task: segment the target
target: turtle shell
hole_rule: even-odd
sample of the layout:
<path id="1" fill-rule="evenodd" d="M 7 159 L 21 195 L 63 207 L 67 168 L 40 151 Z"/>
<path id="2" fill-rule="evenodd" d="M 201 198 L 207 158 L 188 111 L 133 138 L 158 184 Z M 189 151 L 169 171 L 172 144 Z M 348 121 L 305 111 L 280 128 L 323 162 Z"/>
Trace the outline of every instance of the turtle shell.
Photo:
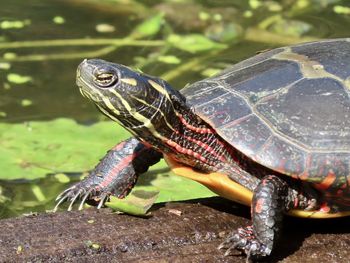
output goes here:
<path id="1" fill-rule="evenodd" d="M 322 191 L 329 191 L 339 196 L 349 195 L 350 171 L 350 39 L 336 39 L 275 49 L 255 56 L 237 64 L 214 77 L 197 82 L 185 88 L 181 92 L 187 98 L 187 102 L 194 110 L 200 116 L 215 128 L 218 134 L 235 148 L 247 157 L 262 165 L 282 174 L 313 183 L 315 188 Z"/>

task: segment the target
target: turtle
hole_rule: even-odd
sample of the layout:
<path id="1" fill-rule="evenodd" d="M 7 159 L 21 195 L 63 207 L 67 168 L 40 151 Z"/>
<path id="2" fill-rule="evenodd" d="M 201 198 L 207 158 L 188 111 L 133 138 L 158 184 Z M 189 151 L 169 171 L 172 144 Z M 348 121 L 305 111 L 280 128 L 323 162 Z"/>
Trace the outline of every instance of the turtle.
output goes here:
<path id="1" fill-rule="evenodd" d="M 147 171 L 149 167 L 164 158 L 175 173 L 196 180 L 221 196 L 251 207 L 251 224 L 233 231 L 220 245 L 218 249 L 225 249 L 225 255 L 229 255 L 238 250 L 246 254 L 247 260 L 257 260 L 269 257 L 278 245 L 285 214 L 308 218 L 328 218 L 350 216 L 350 39 L 331 39 L 277 48 L 263 52 L 236 64 L 212 77 L 193 83 L 180 90 L 174 89 L 163 79 L 148 75 L 123 65 L 98 59 L 84 60 L 78 67 L 76 81 L 82 95 L 92 101 L 102 113 L 128 130 L 133 136 L 118 144 L 108 152 L 86 178 L 67 189 L 58 196 L 55 211 L 64 201 L 71 201 L 68 210 L 79 200 L 81 210 L 85 202 L 94 202 L 99 209 L 111 195 L 122 198 L 128 194 L 135 184 L 139 175 Z"/>

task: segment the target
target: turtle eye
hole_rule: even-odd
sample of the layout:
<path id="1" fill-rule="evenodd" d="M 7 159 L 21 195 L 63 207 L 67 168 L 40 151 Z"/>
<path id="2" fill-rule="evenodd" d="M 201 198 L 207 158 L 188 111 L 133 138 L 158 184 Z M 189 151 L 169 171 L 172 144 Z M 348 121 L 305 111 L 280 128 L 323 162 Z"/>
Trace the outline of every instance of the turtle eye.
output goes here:
<path id="1" fill-rule="evenodd" d="M 95 78 L 95 79 L 97 83 L 100 87 L 104 87 L 107 88 L 112 86 L 118 81 L 118 77 L 116 74 L 105 72 L 101 73 L 98 73 Z"/>

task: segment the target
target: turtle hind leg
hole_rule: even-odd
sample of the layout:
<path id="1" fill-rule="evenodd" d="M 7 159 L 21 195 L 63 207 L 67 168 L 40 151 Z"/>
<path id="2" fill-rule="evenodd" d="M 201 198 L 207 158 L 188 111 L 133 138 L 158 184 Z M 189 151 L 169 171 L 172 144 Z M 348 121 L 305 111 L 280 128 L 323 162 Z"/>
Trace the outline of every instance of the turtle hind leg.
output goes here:
<path id="1" fill-rule="evenodd" d="M 251 209 L 252 221 L 252 225 L 244 228 L 240 228 L 227 238 L 219 247 L 219 249 L 226 248 L 227 250 L 225 255 L 229 255 L 233 250 L 237 249 L 243 251 L 247 256 L 247 261 L 264 258 L 270 255 L 278 239 L 279 233 L 281 229 L 283 216 L 284 213 L 292 203 L 293 197 L 287 183 L 277 176 L 269 175 L 262 179 L 254 191 Z"/>

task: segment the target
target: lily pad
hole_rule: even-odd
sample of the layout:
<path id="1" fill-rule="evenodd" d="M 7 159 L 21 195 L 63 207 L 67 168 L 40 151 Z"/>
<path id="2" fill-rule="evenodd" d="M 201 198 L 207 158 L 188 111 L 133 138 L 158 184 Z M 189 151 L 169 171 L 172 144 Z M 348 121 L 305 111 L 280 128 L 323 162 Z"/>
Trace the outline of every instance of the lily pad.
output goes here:
<path id="1" fill-rule="evenodd" d="M 53 18 L 53 22 L 56 24 L 64 24 L 65 22 L 65 18 L 61 16 L 56 16 Z"/>
<path id="2" fill-rule="evenodd" d="M 22 20 L 24 21 L 18 20 L 13 21 L 7 20 L 5 20 L 0 22 L 0 28 L 4 30 L 9 29 L 20 29 L 31 24 L 31 21 L 29 20 Z"/>
<path id="3" fill-rule="evenodd" d="M 167 55 L 169 56 L 160 56 L 156 59 L 159 61 L 167 64 L 180 64 L 182 60 L 177 57 L 172 55 Z"/>
<path id="4" fill-rule="evenodd" d="M 24 84 L 29 82 L 33 80 L 32 79 L 30 76 L 23 76 L 18 74 L 12 73 L 11 73 L 7 75 L 7 80 L 12 83 L 17 84 Z"/>
<path id="5" fill-rule="evenodd" d="M 209 50 L 220 49 L 222 49 L 228 47 L 224 44 L 217 43 L 204 36 L 197 34 L 179 35 L 173 34 L 169 36 L 167 40 L 170 44 L 179 49 L 185 51 L 192 53 L 195 53 Z"/>
<path id="6" fill-rule="evenodd" d="M 163 19 L 164 15 L 161 13 L 158 14 L 148 19 L 137 26 L 135 28 L 131 35 L 132 38 L 139 38 L 150 37 L 156 35 L 160 30 L 164 20 Z"/>
<path id="7" fill-rule="evenodd" d="M 78 124 L 74 120 L 66 119 L 57 119 L 57 120 L 46 122 L 31 122 L 19 124 L 12 124 L 0 123 L 0 166 L 1 170 L 0 175 L 0 179 L 32 179 L 44 177 L 48 173 L 71 172 L 80 172 L 92 169 L 103 155 L 118 142 L 129 137 L 129 133 L 117 124 L 112 122 L 101 122 L 89 126 Z"/>

